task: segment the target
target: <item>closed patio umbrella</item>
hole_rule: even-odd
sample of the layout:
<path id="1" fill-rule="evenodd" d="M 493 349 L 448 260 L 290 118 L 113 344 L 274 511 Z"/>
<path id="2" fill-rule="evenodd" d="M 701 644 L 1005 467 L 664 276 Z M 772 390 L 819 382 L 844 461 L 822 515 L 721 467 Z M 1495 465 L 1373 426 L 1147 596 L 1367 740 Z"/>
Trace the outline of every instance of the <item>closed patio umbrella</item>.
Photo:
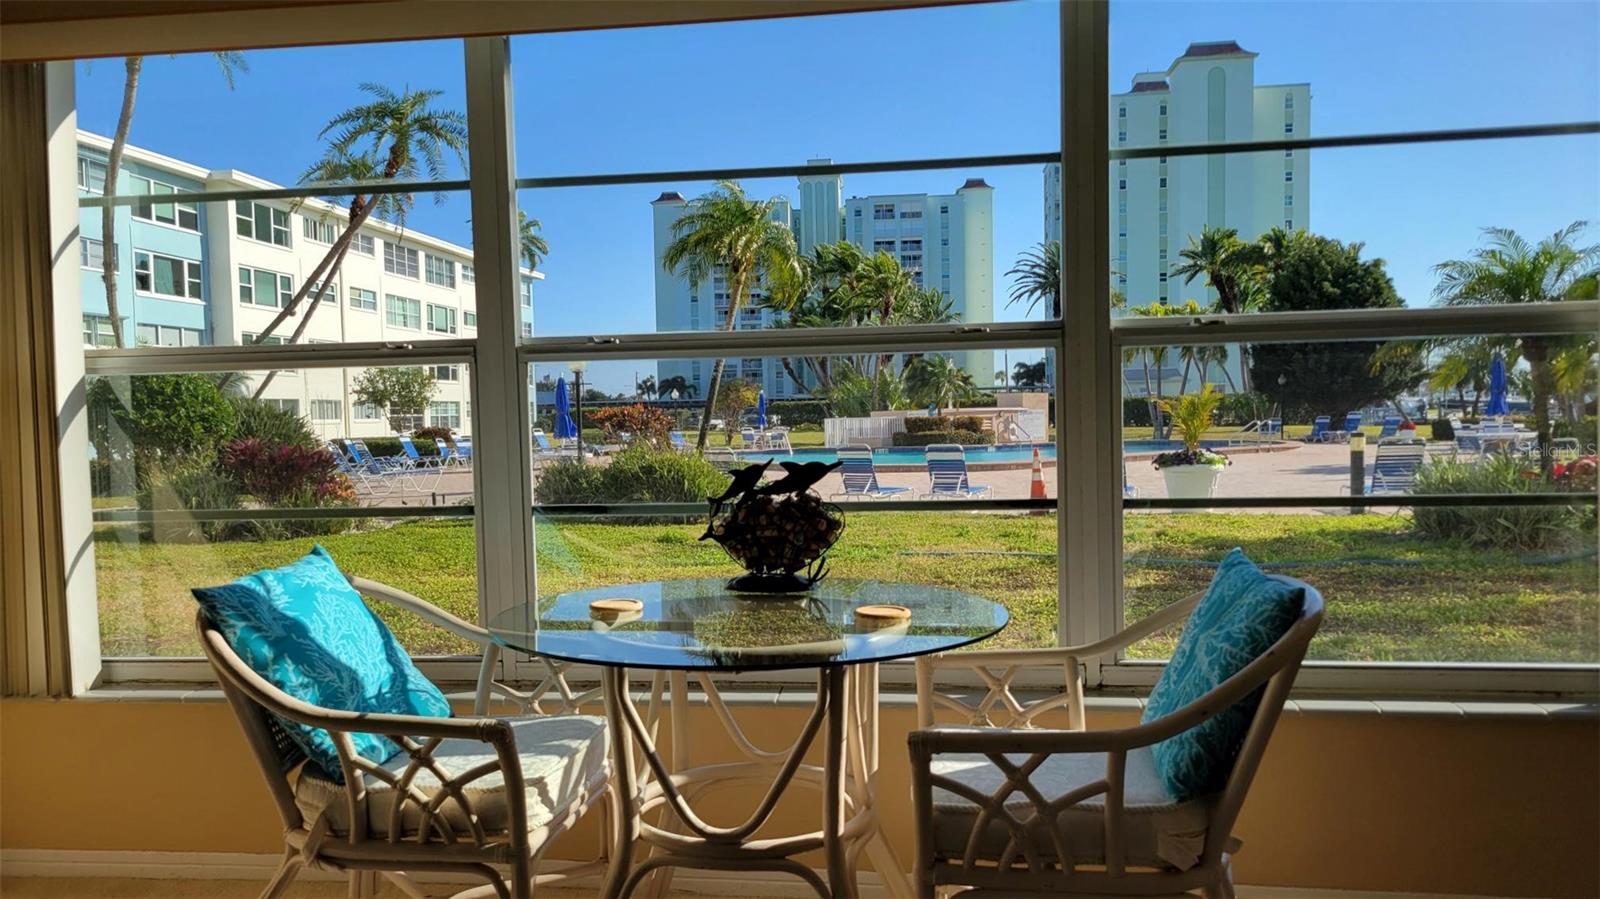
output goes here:
<path id="1" fill-rule="evenodd" d="M 559 439 L 571 439 L 578 436 L 578 431 L 571 414 L 571 407 L 565 377 L 557 379 L 555 390 L 555 418 L 553 428 L 555 436 Z"/>
<path id="2" fill-rule="evenodd" d="M 1489 399 L 1484 410 L 1484 415 L 1492 417 L 1509 415 L 1507 400 L 1507 375 L 1504 357 L 1497 352 L 1492 359 L 1489 375 Z"/>
<path id="3" fill-rule="evenodd" d="M 764 429 L 768 426 L 767 402 L 765 393 L 763 389 L 758 395 L 758 399 L 756 417 L 756 427 Z"/>

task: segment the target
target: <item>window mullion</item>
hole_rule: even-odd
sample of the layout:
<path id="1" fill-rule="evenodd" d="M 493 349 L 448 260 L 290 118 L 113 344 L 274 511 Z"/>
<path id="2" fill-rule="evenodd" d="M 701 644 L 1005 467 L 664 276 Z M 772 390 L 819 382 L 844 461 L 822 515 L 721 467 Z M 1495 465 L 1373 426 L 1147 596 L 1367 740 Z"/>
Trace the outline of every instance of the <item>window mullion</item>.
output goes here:
<path id="1" fill-rule="evenodd" d="M 519 331 L 518 287 L 519 283 L 510 74 L 509 38 L 502 36 L 465 39 L 472 223 L 478 316 L 483 322 L 476 345 L 476 364 L 471 381 L 477 445 L 475 480 L 480 619 L 486 622 L 505 609 L 536 597 L 528 388 L 516 347 Z"/>
<path id="2" fill-rule="evenodd" d="M 1086 0 L 1061 6 L 1062 195 L 1078 198 L 1063 209 L 1062 262 L 1063 330 L 1058 341 L 1061 363 L 1057 366 L 1058 640 L 1067 644 L 1089 643 L 1115 631 L 1121 617 L 1120 407 L 1110 329 L 1109 277 L 1108 12 L 1106 0 Z M 1099 685 L 1100 671 L 1093 662 L 1086 673 L 1089 685 Z"/>

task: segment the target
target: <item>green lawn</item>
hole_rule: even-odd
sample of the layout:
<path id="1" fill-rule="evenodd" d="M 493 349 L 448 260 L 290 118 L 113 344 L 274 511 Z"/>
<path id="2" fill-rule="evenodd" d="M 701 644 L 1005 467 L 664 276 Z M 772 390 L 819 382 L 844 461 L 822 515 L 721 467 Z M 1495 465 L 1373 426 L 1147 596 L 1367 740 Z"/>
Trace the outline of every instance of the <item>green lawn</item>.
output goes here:
<path id="1" fill-rule="evenodd" d="M 1239 544 L 1258 559 L 1295 563 L 1278 569 L 1318 585 L 1329 601 L 1329 617 L 1312 650 L 1317 658 L 1362 660 L 1593 661 L 1600 657 L 1600 608 L 1593 555 L 1558 561 L 1420 540 L 1409 535 L 1406 518 L 1386 515 L 1338 516 L 1251 514 L 1139 514 L 1126 517 L 1126 598 L 1130 621 L 1205 585 L 1210 573 L 1205 564 Z M 1013 623 L 990 645 L 1041 645 L 1055 639 L 1055 517 L 952 512 L 855 512 L 831 558 L 835 576 L 892 578 L 963 588 L 1003 602 L 1013 611 Z M 131 530 L 106 528 L 96 538 L 103 645 L 107 655 L 193 655 L 191 585 L 218 584 L 245 572 L 289 561 L 308 549 L 313 539 L 195 545 L 139 543 Z M 697 541 L 698 525 L 540 524 L 537 532 L 541 593 L 663 577 L 732 575 L 736 569 L 717 547 Z M 475 543 L 470 522 L 418 521 L 320 538 L 347 571 L 401 587 L 468 619 L 476 615 Z M 463 648 L 404 615 L 384 613 L 406 644 L 418 653 L 442 653 Z M 1160 658 L 1170 651 L 1175 633 L 1144 640 L 1135 655 Z"/>

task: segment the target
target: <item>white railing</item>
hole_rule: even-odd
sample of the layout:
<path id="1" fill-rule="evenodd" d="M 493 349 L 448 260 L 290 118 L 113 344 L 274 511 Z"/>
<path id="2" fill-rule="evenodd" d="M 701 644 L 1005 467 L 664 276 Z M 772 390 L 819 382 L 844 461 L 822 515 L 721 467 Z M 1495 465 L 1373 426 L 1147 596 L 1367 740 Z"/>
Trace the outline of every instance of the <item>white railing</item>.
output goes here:
<path id="1" fill-rule="evenodd" d="M 864 444 L 874 447 L 886 447 L 892 445 L 893 434 L 904 430 L 904 416 L 876 416 L 864 418 L 829 418 L 824 420 L 824 441 L 826 446 L 837 447 L 852 444 Z"/>

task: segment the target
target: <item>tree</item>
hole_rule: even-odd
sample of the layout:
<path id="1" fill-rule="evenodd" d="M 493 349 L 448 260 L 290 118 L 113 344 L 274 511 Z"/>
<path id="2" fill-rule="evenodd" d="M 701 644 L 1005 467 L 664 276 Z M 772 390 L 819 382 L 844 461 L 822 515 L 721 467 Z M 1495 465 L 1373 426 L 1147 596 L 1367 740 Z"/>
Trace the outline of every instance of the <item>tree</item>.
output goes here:
<path id="1" fill-rule="evenodd" d="M 318 136 L 330 139 L 324 156 L 302 174 L 302 183 L 352 183 L 370 180 L 417 179 L 425 169 L 429 177 L 438 181 L 446 176 L 445 155 L 448 150 L 465 169 L 466 119 L 460 111 L 434 108 L 434 103 L 443 93 L 437 89 L 397 92 L 383 85 L 364 83 L 359 88 L 373 97 L 371 102 L 350 108 L 332 118 Z M 290 301 L 256 337 L 252 345 L 262 345 L 287 319 L 297 313 L 314 286 L 319 292 L 288 342 L 296 344 L 321 304 L 321 297 L 332 284 L 360 228 L 375 212 L 399 224 L 415 201 L 412 194 L 356 195 L 350 197 L 344 229 L 296 292 Z M 259 397 L 273 377 L 269 374 L 255 394 Z M 443 202 L 444 194 L 435 194 L 436 201 Z"/>
<path id="2" fill-rule="evenodd" d="M 681 398 L 692 398 L 696 392 L 696 388 L 685 376 L 677 375 L 660 380 L 656 387 L 656 395 L 660 397 L 669 397 L 675 390 Z"/>
<path id="3" fill-rule="evenodd" d="M 1319 413 L 1337 414 L 1380 401 L 1391 401 L 1418 383 L 1424 373 L 1419 363 L 1397 361 L 1391 365 L 1378 364 L 1385 356 L 1384 341 L 1340 341 L 1336 342 L 1259 344 L 1249 347 L 1249 373 L 1256 388 L 1279 406 L 1281 416 L 1302 418 Z M 1330 238 L 1301 233 L 1288 243 L 1268 284 L 1263 309 L 1270 311 L 1337 310 L 1398 308 L 1403 305 L 1381 259 L 1362 260 L 1362 243 L 1345 244 Z"/>
<path id="4" fill-rule="evenodd" d="M 1061 285 L 1061 244 L 1052 240 L 1024 252 L 1006 275 L 1017 279 L 1012 288 L 1008 305 L 1026 301 L 1029 315 L 1040 302 L 1045 302 L 1048 316 L 1057 319 L 1061 317 L 1060 293 Z"/>
<path id="5" fill-rule="evenodd" d="M 538 219 L 530 217 L 519 208 L 518 220 L 519 254 L 530 269 L 537 270 L 539 264 L 549 252 L 549 246 L 546 240 L 540 233 L 542 225 Z"/>
<path id="6" fill-rule="evenodd" d="M 948 356 L 935 354 L 920 356 L 907 367 L 905 379 L 907 391 L 911 400 L 919 405 L 933 405 L 941 409 L 954 407 L 978 392 L 970 374 L 959 367 Z"/>
<path id="7" fill-rule="evenodd" d="M 745 410 L 754 406 L 758 400 L 760 388 L 751 382 L 742 380 L 731 380 L 718 385 L 718 391 L 713 402 L 707 404 L 707 410 L 724 421 L 725 442 L 731 445 L 732 435 L 738 428 L 739 420 Z M 701 429 L 703 434 L 709 425 L 709 421 L 702 418 Z"/>
<path id="8" fill-rule="evenodd" d="M 1486 244 L 1464 259 L 1448 260 L 1433 267 L 1439 278 L 1434 294 L 1436 304 L 1446 306 L 1556 302 L 1591 296 L 1600 267 L 1600 245 L 1579 246 L 1580 235 L 1587 229 L 1587 222 L 1576 221 L 1534 245 L 1510 228 L 1489 228 L 1484 231 Z M 1528 362 L 1532 378 L 1530 396 L 1541 453 L 1541 470 L 1548 479 L 1553 464 L 1549 450 L 1552 436 L 1549 405 L 1556 388 L 1553 358 L 1573 349 L 1573 342 L 1538 334 L 1516 337 L 1522 359 Z"/>
<path id="9" fill-rule="evenodd" d="M 115 194 L 122 160 L 130 133 L 144 56 L 125 57 L 125 80 L 118 120 L 106 162 L 104 188 L 106 194 Z M 101 274 L 114 340 L 118 347 L 127 347 L 118 303 L 114 220 L 116 206 L 102 207 L 102 221 L 103 260 Z M 236 74 L 249 72 L 248 64 L 243 54 L 236 51 L 219 51 L 213 53 L 229 89 L 233 90 Z"/>
<path id="10" fill-rule="evenodd" d="M 1013 366 L 1012 383 L 1017 386 L 1028 386 L 1037 387 L 1046 385 L 1047 373 L 1046 363 L 1042 360 L 1035 363 L 1018 362 Z"/>
<path id="11" fill-rule="evenodd" d="M 648 376 L 636 382 L 636 392 L 642 398 L 648 399 L 657 395 L 656 380 L 654 376 Z"/>
<path id="12" fill-rule="evenodd" d="M 405 426 L 420 417 L 437 390 L 434 373 L 428 368 L 405 367 L 401 368 L 368 368 L 355 378 L 352 387 L 357 402 L 372 404 L 384 409 L 391 431 L 398 434 L 411 430 Z"/>
<path id="13" fill-rule="evenodd" d="M 788 227 L 774 218 L 779 199 L 757 201 L 747 198 L 741 186 L 735 181 L 720 181 L 715 191 L 697 198 L 672 226 L 673 239 L 663 254 L 663 266 L 668 272 L 684 274 L 693 285 L 704 283 L 720 273 L 726 280 L 729 300 L 722 330 L 730 332 L 736 328 L 738 314 L 748 301 L 751 288 L 758 283 L 799 276 L 796 245 Z M 718 357 L 713 366 L 696 447 L 703 451 L 714 406 L 719 396 L 725 359 Z"/>
<path id="14" fill-rule="evenodd" d="M 1203 276 L 1206 285 L 1217 292 L 1217 308 L 1224 313 L 1233 314 L 1249 311 L 1260 303 L 1262 296 L 1259 286 L 1261 282 L 1262 252 L 1259 247 L 1239 239 L 1236 229 L 1207 226 L 1203 227 L 1201 238 L 1197 242 L 1191 234 L 1188 246 L 1178 252 L 1182 263 L 1173 267 L 1171 274 L 1182 277 L 1186 285 Z"/>

